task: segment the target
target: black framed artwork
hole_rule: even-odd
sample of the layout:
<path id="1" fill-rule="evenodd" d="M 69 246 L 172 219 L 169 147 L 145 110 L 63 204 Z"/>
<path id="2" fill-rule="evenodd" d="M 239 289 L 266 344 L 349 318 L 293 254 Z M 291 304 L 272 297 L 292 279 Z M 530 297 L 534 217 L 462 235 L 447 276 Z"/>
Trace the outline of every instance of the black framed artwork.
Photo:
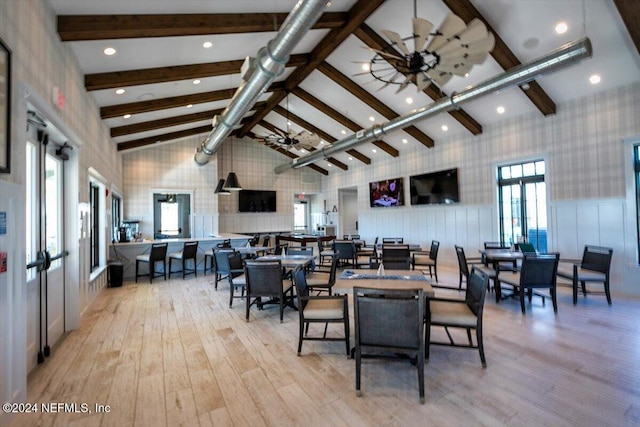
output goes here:
<path id="1" fill-rule="evenodd" d="M 11 51 L 1 38 L 0 41 L 0 173 L 10 173 L 10 130 L 11 116 L 10 112 L 11 102 Z"/>

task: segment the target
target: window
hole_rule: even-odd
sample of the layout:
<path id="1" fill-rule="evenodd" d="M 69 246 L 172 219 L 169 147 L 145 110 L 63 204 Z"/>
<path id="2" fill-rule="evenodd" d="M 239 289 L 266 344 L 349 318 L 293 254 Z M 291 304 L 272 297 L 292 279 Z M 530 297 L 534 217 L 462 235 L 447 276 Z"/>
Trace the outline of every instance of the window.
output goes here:
<path id="1" fill-rule="evenodd" d="M 640 145 L 636 145 L 633 147 L 634 159 L 634 174 L 635 188 L 636 210 L 636 228 L 637 232 L 636 239 L 636 243 L 638 248 L 638 252 L 640 255 Z"/>
<path id="2" fill-rule="evenodd" d="M 95 270 L 100 264 L 100 232 L 99 220 L 100 218 L 100 188 L 96 183 L 92 182 L 90 184 L 90 239 L 90 254 L 91 252 L 90 263 L 91 271 Z"/>
<path id="3" fill-rule="evenodd" d="M 542 159 L 529 162 L 503 166 L 498 167 L 498 184 L 500 228 L 500 237 L 502 245 L 511 245 L 518 242 L 526 241 L 533 244 L 536 249 L 541 252 L 547 252 L 547 218 L 545 174 L 545 164 Z"/>
<path id="4" fill-rule="evenodd" d="M 307 232 L 308 230 L 307 224 L 308 210 L 308 206 L 306 202 L 299 203 L 294 203 L 294 231 L 301 232 Z"/>
<path id="5" fill-rule="evenodd" d="M 115 242 L 119 240 L 119 229 L 122 222 L 120 217 L 121 207 L 121 198 L 112 193 L 112 207 L 111 211 L 112 224 L 111 228 L 112 230 L 112 234 L 111 239 Z"/>

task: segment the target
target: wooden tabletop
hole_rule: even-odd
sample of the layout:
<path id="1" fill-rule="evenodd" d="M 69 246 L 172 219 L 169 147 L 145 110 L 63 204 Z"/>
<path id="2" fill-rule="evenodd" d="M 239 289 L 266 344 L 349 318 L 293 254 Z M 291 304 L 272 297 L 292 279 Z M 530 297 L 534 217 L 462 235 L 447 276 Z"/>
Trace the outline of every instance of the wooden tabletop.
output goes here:
<path id="1" fill-rule="evenodd" d="M 434 296 L 434 292 L 429 279 L 420 271 L 412 270 L 385 270 L 385 276 L 376 276 L 376 270 L 372 269 L 350 269 L 344 271 L 337 275 L 336 282 L 332 289 L 336 293 L 351 293 L 354 286 L 363 287 L 367 287 L 377 289 L 410 289 L 421 288 L 426 296 Z M 350 276 L 347 272 L 353 272 Z M 349 278 L 344 277 L 349 276 Z"/>

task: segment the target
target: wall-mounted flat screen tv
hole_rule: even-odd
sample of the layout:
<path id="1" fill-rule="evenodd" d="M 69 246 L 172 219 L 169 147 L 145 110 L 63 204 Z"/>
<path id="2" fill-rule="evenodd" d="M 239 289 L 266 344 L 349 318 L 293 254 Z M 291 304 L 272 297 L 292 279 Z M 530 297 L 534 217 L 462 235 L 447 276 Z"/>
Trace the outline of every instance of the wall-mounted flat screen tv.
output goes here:
<path id="1" fill-rule="evenodd" d="M 372 182 L 369 184 L 370 200 L 370 206 L 375 208 L 382 207 L 387 207 L 404 206 L 404 195 L 403 178 L 396 178 L 380 181 Z"/>
<path id="2" fill-rule="evenodd" d="M 239 212 L 276 212 L 276 191 L 250 190 L 239 190 Z"/>
<path id="3" fill-rule="evenodd" d="M 410 176 L 410 195 L 411 205 L 434 204 L 450 204 L 459 202 L 458 168 L 446 170 L 418 175 Z"/>

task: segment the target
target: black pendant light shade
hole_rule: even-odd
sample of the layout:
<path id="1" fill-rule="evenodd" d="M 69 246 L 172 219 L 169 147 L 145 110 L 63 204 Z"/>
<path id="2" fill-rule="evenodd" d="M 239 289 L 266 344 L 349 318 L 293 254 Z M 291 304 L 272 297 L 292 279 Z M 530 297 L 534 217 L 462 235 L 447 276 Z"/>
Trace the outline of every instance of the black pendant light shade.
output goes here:
<path id="1" fill-rule="evenodd" d="M 230 171 L 224 183 L 223 188 L 224 190 L 231 191 L 238 191 L 242 189 L 242 188 L 235 173 Z"/>
<path id="2" fill-rule="evenodd" d="M 215 194 L 228 195 L 230 194 L 230 192 L 224 189 L 225 180 L 224 179 L 220 179 L 214 192 Z"/>

